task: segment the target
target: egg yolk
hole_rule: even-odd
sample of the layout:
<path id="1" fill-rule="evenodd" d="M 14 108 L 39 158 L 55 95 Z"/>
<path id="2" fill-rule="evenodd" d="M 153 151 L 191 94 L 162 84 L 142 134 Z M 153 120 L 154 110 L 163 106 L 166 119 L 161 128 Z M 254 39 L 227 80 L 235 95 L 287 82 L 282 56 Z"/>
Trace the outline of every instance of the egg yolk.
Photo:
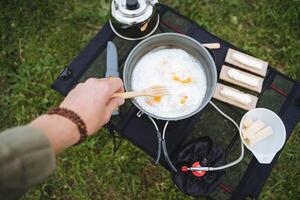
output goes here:
<path id="1" fill-rule="evenodd" d="M 188 98 L 188 96 L 183 96 L 180 100 L 180 104 L 185 104 Z"/>
<path id="2" fill-rule="evenodd" d="M 161 96 L 157 96 L 149 99 L 146 99 L 145 102 L 150 105 L 153 105 L 155 103 L 159 103 L 161 100 Z"/>
<path id="3" fill-rule="evenodd" d="M 190 77 L 188 77 L 184 79 L 180 79 L 180 77 L 175 74 L 173 76 L 173 80 L 179 82 L 183 84 L 187 84 L 192 82 L 192 78 Z"/>
<path id="4" fill-rule="evenodd" d="M 161 96 L 157 96 L 153 98 L 154 101 L 159 102 L 161 101 Z"/>

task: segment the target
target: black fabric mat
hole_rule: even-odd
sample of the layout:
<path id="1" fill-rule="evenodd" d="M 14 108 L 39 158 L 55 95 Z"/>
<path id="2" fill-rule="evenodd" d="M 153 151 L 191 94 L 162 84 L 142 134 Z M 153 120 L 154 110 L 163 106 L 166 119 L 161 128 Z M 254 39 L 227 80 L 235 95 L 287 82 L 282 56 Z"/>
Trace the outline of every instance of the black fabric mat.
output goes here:
<path id="1" fill-rule="evenodd" d="M 206 108 L 196 115 L 188 119 L 170 123 L 167 132 L 166 138 L 168 150 L 172 158 L 175 152 L 186 144 L 199 138 L 204 136 L 208 136 L 225 151 L 227 162 L 237 158 L 239 154 L 239 141 L 238 134 L 234 127 L 209 105 Z M 52 86 L 52 88 L 63 95 L 65 95 L 79 82 L 85 81 L 88 77 L 103 77 L 105 72 L 106 54 L 106 43 L 110 40 L 116 44 L 118 50 L 120 67 L 121 72 L 125 60 L 130 51 L 138 42 L 134 41 L 126 41 L 115 36 L 110 28 L 107 22 L 98 33 L 71 63 L 62 72 Z M 259 96 L 257 107 L 264 107 L 272 110 L 280 116 L 286 127 L 288 140 L 293 129 L 300 119 L 300 83 L 290 79 L 269 66 L 263 86 L 262 92 Z M 221 199 L 243 199 L 247 197 L 257 198 L 279 155 L 279 152 L 271 164 L 267 165 L 262 165 L 246 150 L 244 160 L 237 165 L 227 170 L 225 177 L 217 189 L 206 198 Z M 157 147 L 157 139 L 154 127 L 145 115 L 139 117 L 136 115 L 138 111 L 129 101 L 120 111 L 120 116 L 114 117 L 108 125 L 109 130 L 117 131 L 122 137 L 127 139 L 140 148 L 155 159 Z M 217 42 L 221 43 L 221 49 L 210 51 L 215 59 L 218 73 L 223 65 L 228 48 L 242 50 L 208 32 L 193 22 L 166 6 L 161 6 L 160 11 L 161 21 L 158 29 L 155 33 L 166 32 L 176 32 L 188 35 L 202 43 Z M 245 111 L 217 101 L 213 100 L 222 110 L 238 122 L 239 122 Z M 160 163 L 167 169 L 169 169 L 163 158 Z M 161 130 L 164 122 L 159 122 Z"/>

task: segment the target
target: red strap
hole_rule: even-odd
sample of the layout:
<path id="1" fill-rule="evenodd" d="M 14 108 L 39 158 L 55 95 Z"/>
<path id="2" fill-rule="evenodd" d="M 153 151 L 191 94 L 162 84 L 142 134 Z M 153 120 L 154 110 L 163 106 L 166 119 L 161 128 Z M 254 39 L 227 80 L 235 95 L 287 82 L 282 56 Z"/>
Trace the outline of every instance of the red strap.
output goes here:
<path id="1" fill-rule="evenodd" d="M 288 94 L 279 88 L 274 84 L 270 84 L 272 85 L 270 87 L 277 92 L 282 95 L 287 97 L 288 95 Z"/>
<path id="2" fill-rule="evenodd" d="M 179 28 L 172 24 L 164 20 L 161 20 L 161 23 L 170 28 L 179 33 L 184 34 L 184 32 L 179 29 Z"/>
<path id="3" fill-rule="evenodd" d="M 217 186 L 226 192 L 231 193 L 233 192 L 232 189 L 225 185 L 221 183 Z"/>

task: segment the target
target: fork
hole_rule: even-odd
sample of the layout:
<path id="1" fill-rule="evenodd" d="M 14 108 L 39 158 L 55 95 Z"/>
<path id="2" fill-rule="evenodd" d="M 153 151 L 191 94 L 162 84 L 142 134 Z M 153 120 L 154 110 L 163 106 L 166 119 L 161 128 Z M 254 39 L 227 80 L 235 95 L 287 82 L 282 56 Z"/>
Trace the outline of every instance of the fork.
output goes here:
<path id="1" fill-rule="evenodd" d="M 143 90 L 137 91 L 128 92 L 120 93 L 116 93 L 111 97 L 121 97 L 125 99 L 142 96 L 149 96 L 153 97 L 162 96 L 170 95 L 169 91 L 165 86 L 155 85 L 157 86 L 152 86 Z"/>

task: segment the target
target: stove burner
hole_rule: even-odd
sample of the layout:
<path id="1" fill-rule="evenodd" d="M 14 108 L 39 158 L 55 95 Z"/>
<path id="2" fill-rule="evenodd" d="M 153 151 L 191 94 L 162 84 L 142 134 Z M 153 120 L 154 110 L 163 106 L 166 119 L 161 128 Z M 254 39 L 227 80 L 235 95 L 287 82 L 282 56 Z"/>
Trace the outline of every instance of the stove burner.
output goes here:
<path id="1" fill-rule="evenodd" d="M 189 167 L 210 166 L 219 166 L 225 164 L 225 154 L 222 149 L 212 142 L 212 140 L 208 136 L 200 138 L 195 142 L 191 143 L 183 148 L 180 152 L 177 153 L 175 158 L 173 161 L 173 163 L 177 169 L 177 173 L 173 172 L 172 175 L 172 179 L 173 181 L 181 191 L 191 196 L 196 197 L 206 196 L 216 189 L 221 180 L 225 174 L 225 170 L 215 171 L 196 171 L 190 172 Z"/>

